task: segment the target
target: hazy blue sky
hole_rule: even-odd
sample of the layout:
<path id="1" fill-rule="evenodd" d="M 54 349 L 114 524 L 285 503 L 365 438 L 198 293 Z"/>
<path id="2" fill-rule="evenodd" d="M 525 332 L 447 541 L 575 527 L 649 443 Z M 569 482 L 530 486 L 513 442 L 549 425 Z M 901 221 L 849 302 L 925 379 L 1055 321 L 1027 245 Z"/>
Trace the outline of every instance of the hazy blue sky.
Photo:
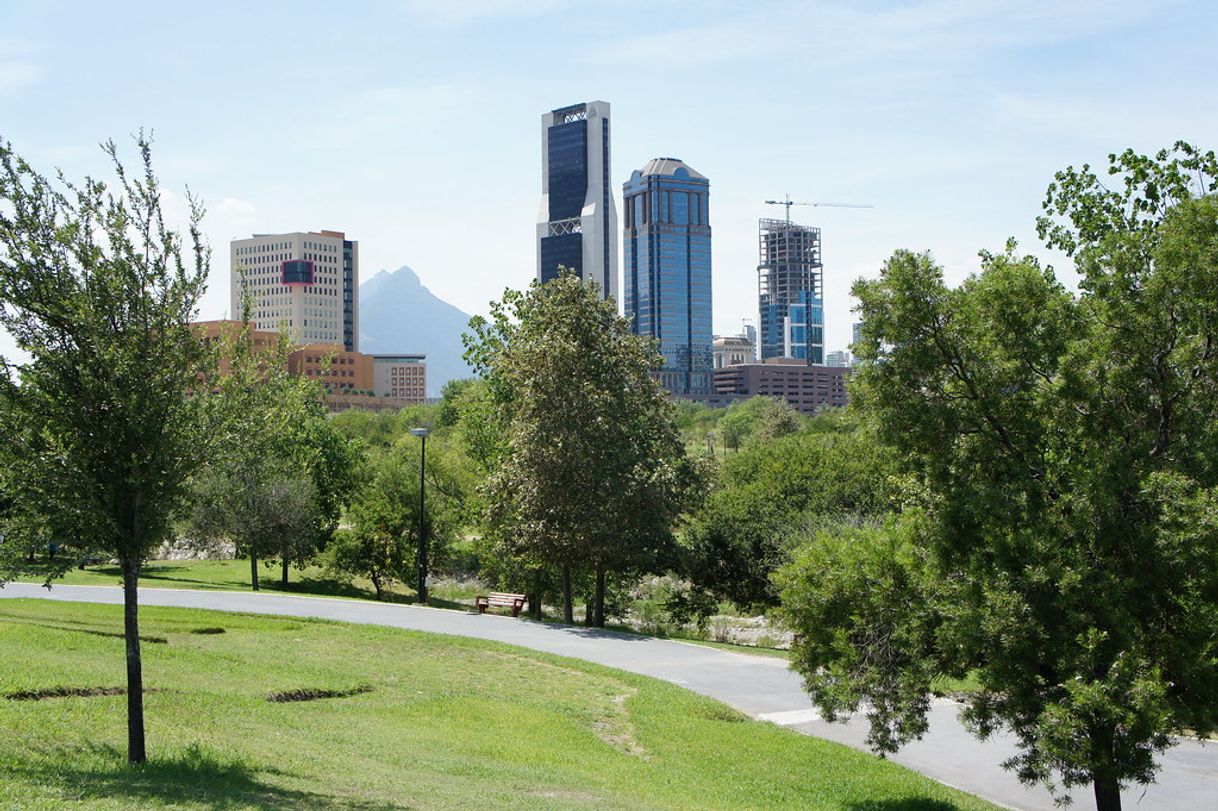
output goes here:
<path id="1" fill-rule="evenodd" d="M 1181 139 L 1218 147 L 1218 107 L 1213 80 L 1218 4 L 1207 2 L 707 2 L 516 0 L 349 3 L 197 2 L 102 3 L 6 0 L 0 3 L 0 135 L 44 171 L 59 165 L 71 176 L 105 169 L 97 141 L 154 128 L 157 164 L 176 212 L 187 184 L 210 205 L 206 228 L 215 252 L 204 317 L 218 317 L 228 308 L 228 239 L 258 231 L 338 229 L 361 241 L 362 277 L 410 263 L 433 292 L 474 313 L 508 286 L 522 287 L 535 273 L 534 226 L 540 194 L 540 114 L 549 109 L 592 98 L 611 101 L 615 188 L 652 156 L 677 156 L 710 178 L 716 332 L 735 332 L 744 317 L 755 317 L 757 217 L 780 215 L 761 201 L 787 193 L 800 200 L 872 203 L 875 209 L 793 209 L 796 220 L 823 227 L 829 350 L 849 342 L 849 284 L 860 275 L 873 275 L 893 248 L 931 249 L 956 279 L 975 269 L 978 248 L 999 249 L 1009 235 L 1036 249 L 1033 221 L 1053 171 L 1072 163 L 1102 163 L 1109 152 L 1131 146 L 1147 152 Z"/>

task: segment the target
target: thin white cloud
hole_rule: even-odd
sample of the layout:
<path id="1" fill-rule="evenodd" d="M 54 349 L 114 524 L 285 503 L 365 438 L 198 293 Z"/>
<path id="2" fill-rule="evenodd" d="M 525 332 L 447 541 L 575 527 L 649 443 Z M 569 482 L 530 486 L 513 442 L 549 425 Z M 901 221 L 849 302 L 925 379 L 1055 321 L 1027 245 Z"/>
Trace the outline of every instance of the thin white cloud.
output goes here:
<path id="1" fill-rule="evenodd" d="M 32 41 L 8 37 L 0 35 L 0 97 L 13 95 L 38 82 L 43 72 L 35 58 L 41 49 L 38 44 Z"/>
<path id="2" fill-rule="evenodd" d="M 429 110 L 439 108 L 449 108 L 465 102 L 461 95 L 461 89 L 450 84 L 430 84 L 426 85 L 408 85 L 386 86 L 371 88 L 361 91 L 358 95 L 358 108 L 364 111 L 375 111 L 390 108 L 397 110 Z"/>
<path id="3" fill-rule="evenodd" d="M 245 224 L 253 221 L 256 213 L 256 207 L 251 203 L 237 197 L 229 196 L 221 199 L 219 203 L 213 209 L 214 216 L 218 219 L 236 224 Z"/>
<path id="4" fill-rule="evenodd" d="M 402 0 L 402 8 L 409 18 L 421 23 L 444 28 L 457 28 L 488 21 L 514 17 L 538 16 L 572 6 L 572 0 Z"/>
<path id="5" fill-rule="evenodd" d="M 30 62 L 14 61 L 0 61 L 0 97 L 15 94 L 36 83 L 42 75 L 38 66 Z"/>
<path id="6" fill-rule="evenodd" d="M 759 11 L 755 5 L 726 23 L 651 31 L 619 39 L 608 44 L 608 57 L 654 66 L 695 68 L 712 63 L 727 63 L 755 58 L 791 60 L 790 68 L 798 71 L 801 67 L 838 68 L 849 66 L 870 69 L 912 59 L 917 63 L 948 66 L 990 55 L 996 50 L 1029 47 L 1096 35 L 1136 23 L 1155 13 L 1154 8 L 1139 2 L 1115 3 L 1104 0 L 1077 0 L 1073 2 L 1027 2 L 1023 0 L 983 3 L 970 0 L 925 0 L 919 3 L 883 9 L 867 8 L 859 4 L 824 2 L 772 2 Z M 602 49 L 593 49 L 586 58 L 599 61 L 607 57 Z"/>
<path id="7" fill-rule="evenodd" d="M 1210 107 L 1199 105 L 1193 109 L 1173 109 L 1174 100 L 1144 100 L 1138 104 L 1138 115 L 1131 115 L 1128 100 L 1108 97 L 1088 98 L 1082 97 L 1058 98 L 1009 94 L 1003 94 L 994 99 L 992 108 L 996 116 L 1029 136 L 1054 141 L 1070 139 L 1092 144 L 1102 152 L 1117 151 L 1127 146 L 1150 149 L 1170 146 L 1163 139 L 1162 121 L 1173 120 L 1180 129 L 1170 139 L 1197 137 L 1194 133 L 1210 133 L 1218 119 Z"/>

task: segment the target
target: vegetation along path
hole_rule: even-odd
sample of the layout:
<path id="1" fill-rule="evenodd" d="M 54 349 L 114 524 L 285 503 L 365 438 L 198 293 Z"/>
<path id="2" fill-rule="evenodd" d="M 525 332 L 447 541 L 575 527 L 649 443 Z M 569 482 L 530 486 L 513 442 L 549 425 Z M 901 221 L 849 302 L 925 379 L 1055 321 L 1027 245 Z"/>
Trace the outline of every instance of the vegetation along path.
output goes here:
<path id="1" fill-rule="evenodd" d="M 788 670 L 786 660 L 728 652 L 680 642 L 582 628 L 428 608 L 339 599 L 231 592 L 146 589 L 140 595 L 142 605 L 171 606 L 318 618 L 386 626 L 491 640 L 584 660 L 669 681 L 728 704 L 753 716 L 862 749 L 866 728 L 864 723 L 830 724 L 817 720 L 797 675 Z M 907 746 L 891 759 L 938 780 L 999 803 L 1018 809 L 1054 809 L 1048 792 L 1023 786 L 999 765 L 1016 751 L 1011 739 L 999 735 L 983 744 L 967 733 L 956 719 L 955 704 L 943 699 L 931 710 L 931 728 L 924 740 Z M 1193 809 L 1210 807 L 1218 793 L 1218 745 L 1184 740 L 1164 755 L 1157 784 L 1127 789 L 1124 796 L 1131 808 L 1164 809 Z M 0 597 L 34 597 L 121 605 L 122 595 L 119 588 L 57 585 L 50 591 L 35 585 L 13 583 L 0 590 Z M 1075 799 L 1086 807 L 1089 798 L 1080 795 Z"/>

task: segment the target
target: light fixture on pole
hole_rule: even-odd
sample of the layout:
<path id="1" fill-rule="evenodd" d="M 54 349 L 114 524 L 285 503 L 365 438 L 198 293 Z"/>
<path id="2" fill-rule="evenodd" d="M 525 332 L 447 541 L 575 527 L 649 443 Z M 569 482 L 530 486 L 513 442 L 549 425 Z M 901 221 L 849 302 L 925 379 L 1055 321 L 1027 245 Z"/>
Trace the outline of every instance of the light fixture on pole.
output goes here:
<path id="1" fill-rule="evenodd" d="M 418 576 L 417 602 L 424 605 L 427 600 L 426 578 L 427 574 L 427 545 L 425 507 L 425 476 L 426 454 L 426 440 L 430 430 L 426 428 L 413 428 L 409 433 L 421 439 L 420 483 L 419 506 Z"/>

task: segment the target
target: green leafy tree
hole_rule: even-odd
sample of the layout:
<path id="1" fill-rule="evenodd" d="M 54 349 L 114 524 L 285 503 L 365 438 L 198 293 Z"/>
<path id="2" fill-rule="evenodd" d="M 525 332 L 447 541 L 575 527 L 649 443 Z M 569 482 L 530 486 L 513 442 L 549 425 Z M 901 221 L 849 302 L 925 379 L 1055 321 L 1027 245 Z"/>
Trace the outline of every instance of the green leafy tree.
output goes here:
<path id="1" fill-rule="evenodd" d="M 800 429 L 804 419 L 785 401 L 765 396 L 755 396 L 741 403 L 733 403 L 724 413 L 717 423 L 726 447 L 736 450 L 755 437 L 763 440 L 775 438 L 793 433 Z"/>
<path id="2" fill-rule="evenodd" d="M 672 549 L 672 528 L 695 487 L 697 471 L 685 456 L 668 396 L 649 374 L 660 362 L 652 342 L 633 334 L 613 303 L 604 301 L 573 274 L 563 273 L 558 279 L 523 293 L 508 292 L 493 308 L 494 322 L 475 319 L 467 357 L 485 379 L 506 424 L 505 450 L 488 483 L 489 525 L 511 553 L 561 569 L 566 620 L 571 621 L 571 569 L 583 567 L 594 573 L 593 625 L 604 626 L 606 574 L 648 567 Z"/>
<path id="3" fill-rule="evenodd" d="M 329 421 L 318 382 L 287 372 L 288 340 L 281 335 L 276 346 L 255 350 L 246 302 L 243 326 L 219 337 L 220 350 L 229 361 L 227 373 L 213 384 L 222 396 L 224 422 L 220 430 L 219 449 L 198 481 L 189 529 L 200 541 L 227 540 L 234 542 L 238 554 L 249 558 L 251 589 L 260 590 L 259 562 L 280 561 L 282 585 L 287 585 L 291 563 L 303 567 L 331 535 L 355 483 L 353 477 L 358 451 Z"/>
<path id="4" fill-rule="evenodd" d="M 782 591 L 781 618 L 798 632 L 792 647 L 792 666 L 803 675 L 805 684 L 826 720 L 834 722 L 863 708 L 870 725 L 866 743 L 881 753 L 895 752 L 902 743 L 925 734 L 931 697 L 929 687 L 943 670 L 937 636 L 944 622 L 943 607 L 950 603 L 952 581 L 936 582 L 919 541 L 917 521 L 907 516 L 870 527 L 837 527 L 821 530 L 795 552 L 793 562 L 779 571 L 774 579 Z"/>
<path id="5" fill-rule="evenodd" d="M 287 586 L 289 562 L 296 562 L 301 565 L 315 554 L 318 526 L 321 520 L 316 487 L 304 471 L 285 465 L 276 469 L 264 464 L 257 471 L 206 469 L 200 476 L 194 488 L 195 511 L 192 515 L 191 528 L 200 540 L 235 539 L 238 554 L 249 555 L 251 563 L 251 588 L 256 591 L 260 588 L 258 561 L 266 563 L 277 557 L 282 565 L 281 584 Z"/>
<path id="6" fill-rule="evenodd" d="M 461 415 L 460 403 L 470 388 L 477 384 L 473 378 L 448 380 L 441 389 L 441 400 L 436 410 L 435 425 L 437 429 L 450 428 L 459 422 Z"/>
<path id="7" fill-rule="evenodd" d="M 145 762 L 142 664 L 138 620 L 138 579 L 145 556 L 173 534 L 174 519 L 186 501 L 189 480 L 212 448 L 211 399 L 191 394 L 213 373 L 213 359 L 190 325 L 207 282 L 209 253 L 198 230 L 203 208 L 192 198 L 188 243 L 163 223 L 160 188 L 152 168 L 149 142 L 140 136 L 141 173 L 128 175 L 112 142 L 104 145 L 116 175 L 112 186 L 91 177 L 80 184 L 48 182 L 0 140 L 0 322 L 30 359 L 16 363 L 4 361 L 0 387 L 0 437 L 8 467 L 5 486 L 15 506 L 5 517 L 0 548 L 6 577 L 16 568 L 15 555 L 32 536 L 67 542 L 78 550 L 100 549 L 118 559 L 122 573 L 127 674 L 128 760 L 133 763 Z M 66 554 L 53 564 L 47 582 L 73 563 Z"/>
<path id="8" fill-rule="evenodd" d="M 417 572 L 419 481 L 420 450 L 418 440 L 407 435 L 389 450 L 373 452 L 359 476 L 363 483 L 357 490 L 347 511 L 348 528 L 337 531 L 321 558 L 330 573 L 346 578 L 365 577 L 371 581 L 379 599 L 383 599 L 395 583 L 410 580 Z M 454 473 L 453 453 L 443 443 L 428 439 L 426 518 L 428 532 L 429 560 L 443 560 L 448 545 L 464 521 L 463 480 L 459 471 Z"/>
<path id="9" fill-rule="evenodd" d="M 803 431 L 766 440 L 759 435 L 723 462 L 718 485 L 684 532 L 681 571 L 699 589 L 750 610 L 777 606 L 780 597 L 771 575 L 791 560 L 795 549 L 815 531 L 840 524 L 854 526 L 877 520 L 891 509 L 894 495 L 892 460 L 875 436 L 873 428 L 851 411 L 825 413 L 803 423 Z M 773 402 L 758 397 L 763 424 Z"/>
<path id="10" fill-rule="evenodd" d="M 1074 258 L 1081 282 L 1075 296 L 1032 258 L 1015 254 L 983 255 L 983 271 L 952 290 L 929 256 L 898 251 L 878 279 L 855 284 L 865 327 L 853 397 L 877 422 L 906 467 L 919 530 L 893 538 L 867 563 L 876 578 L 846 576 L 852 545 L 826 547 L 788 573 L 784 601 L 803 640 L 796 659 L 819 708 L 831 713 L 870 703 L 874 743 L 887 750 L 920 733 L 932 671 L 958 676 L 974 670 L 982 690 L 968 702 L 963 719 L 982 737 L 1008 727 L 1021 745 L 1010 765 L 1024 781 L 1074 786 L 1091 783 L 1100 811 L 1120 808 L 1120 786 L 1153 780 L 1156 757 L 1179 731 L 1213 731 L 1218 710 L 1218 515 L 1218 423 L 1218 161 L 1182 143 L 1150 158 L 1129 152 L 1110 158 L 1116 189 L 1106 187 L 1088 167 L 1061 172 L 1049 189 L 1039 233 Z M 901 579 L 919 586 L 875 588 Z"/>

